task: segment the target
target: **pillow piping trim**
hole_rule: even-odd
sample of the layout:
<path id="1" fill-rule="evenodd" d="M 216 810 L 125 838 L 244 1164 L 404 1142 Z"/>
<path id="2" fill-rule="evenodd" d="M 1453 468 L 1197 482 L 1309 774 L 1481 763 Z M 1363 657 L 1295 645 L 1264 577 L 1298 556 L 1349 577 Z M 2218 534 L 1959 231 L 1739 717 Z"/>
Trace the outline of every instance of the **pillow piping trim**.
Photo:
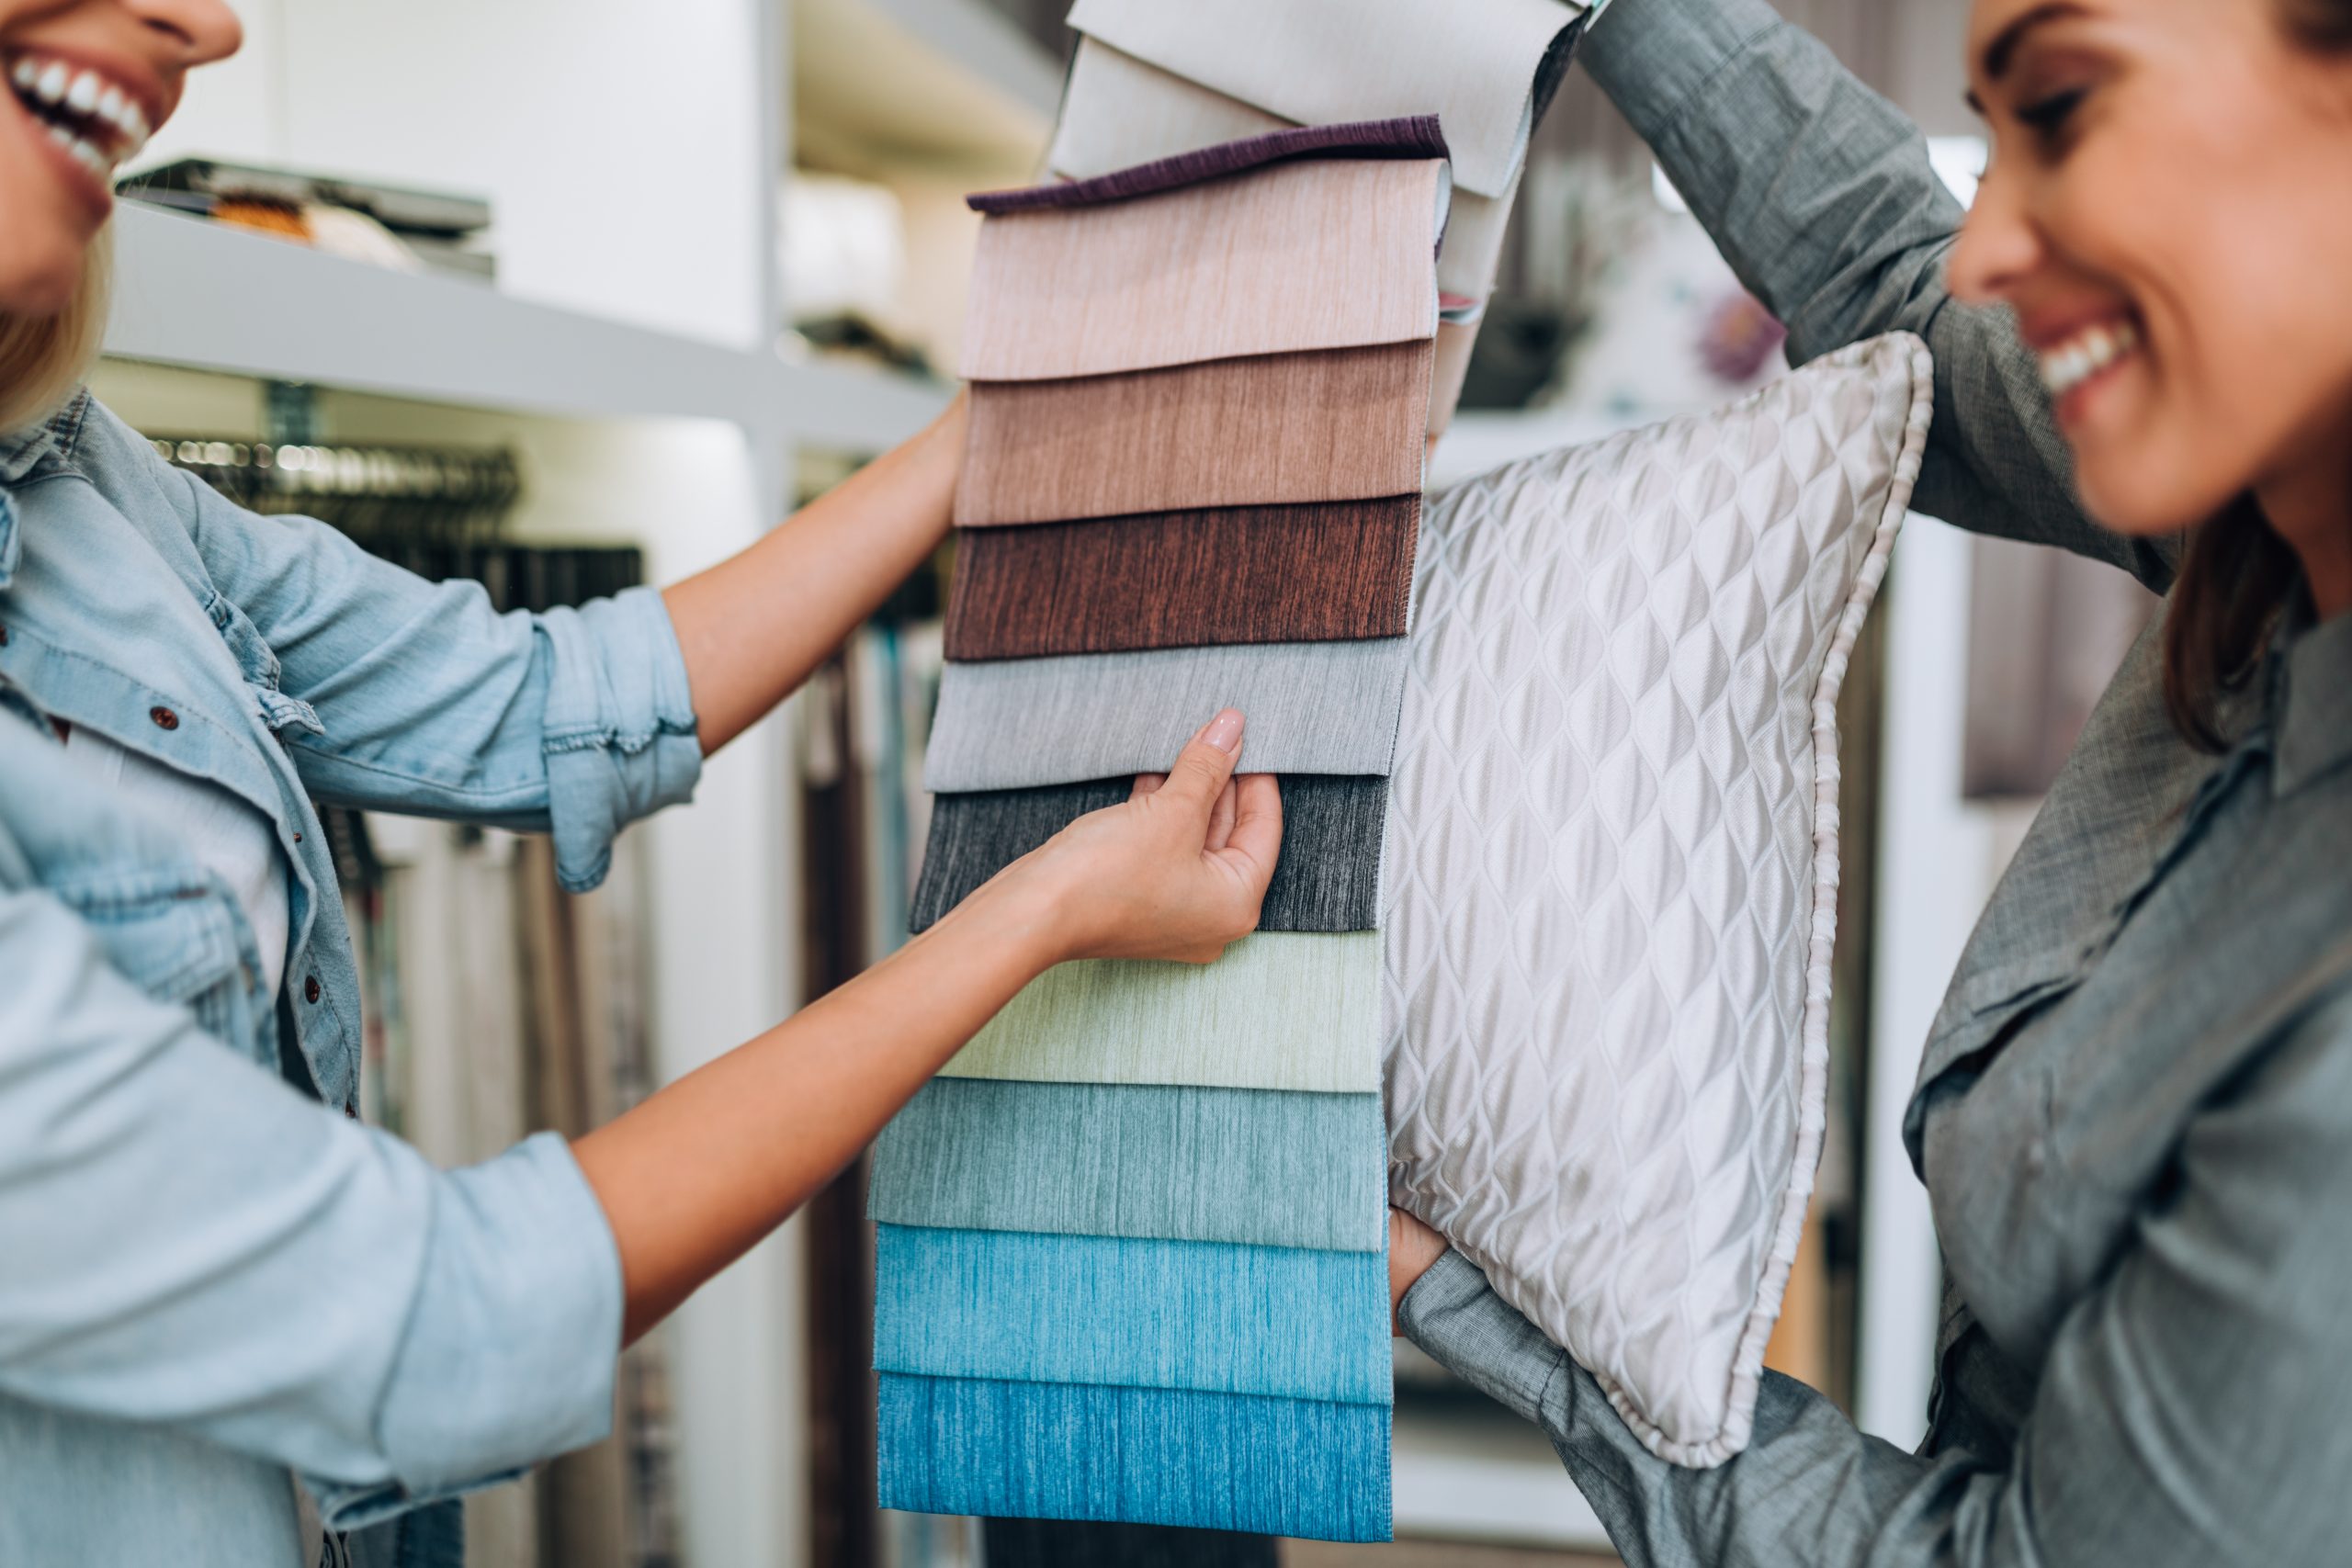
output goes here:
<path id="1" fill-rule="evenodd" d="M 1687 1469 L 1715 1469 L 1749 1446 L 1766 1348 L 1780 1314 L 1808 1211 L 1825 1137 L 1830 987 L 1839 877 L 1838 739 L 1836 705 L 1860 633 L 1883 580 L 1919 474 L 1933 412 L 1933 358 L 1924 340 L 1904 332 L 1857 344 L 1813 363 L 1856 366 L 1890 348 L 1906 348 L 1912 382 L 1911 405 L 1887 497 L 1868 553 L 1859 568 L 1815 687 L 1812 705 L 1815 765 L 1815 881 L 1801 1040 L 1800 1122 L 1792 1170 L 1770 1251 L 1732 1366 L 1726 1413 L 1719 1433 L 1704 1441 L 1677 1441 L 1643 1414 L 1626 1389 L 1609 1375 L 1593 1374 L 1611 1406 L 1651 1454 Z"/>

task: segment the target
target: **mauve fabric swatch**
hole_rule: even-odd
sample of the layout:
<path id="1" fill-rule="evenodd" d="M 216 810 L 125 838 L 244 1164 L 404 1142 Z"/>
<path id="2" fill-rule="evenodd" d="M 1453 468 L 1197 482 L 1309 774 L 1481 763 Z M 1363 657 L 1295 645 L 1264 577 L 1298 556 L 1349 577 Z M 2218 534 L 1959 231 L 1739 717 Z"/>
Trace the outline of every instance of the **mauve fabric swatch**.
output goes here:
<path id="1" fill-rule="evenodd" d="M 972 209 L 989 215 L 1093 206 L 1149 196 L 1300 159 L 1336 160 L 1361 159 L 1444 160 L 1449 154 L 1437 116 L 1420 115 L 1374 120 L 1310 126 L 1279 125 L 1130 163 L 1087 178 L 970 194 L 966 201 Z"/>
<path id="2" fill-rule="evenodd" d="M 949 1077 L 1055 1082 L 1176 1084 L 1322 1092 L 1366 1092 L 1381 1081 L 1380 936 L 1366 932 L 1332 935 L 1263 933 L 1243 937 L 1212 964 L 1086 959 L 1057 965 L 1026 987 L 941 1070 Z"/>
<path id="3" fill-rule="evenodd" d="M 1392 1533 L 1389 1480 L 1391 1407 L 1138 1388 L 929 1378 L 885 1372 L 878 1376 L 878 1501 L 883 1507 L 953 1515 L 1125 1520 L 1346 1541 L 1386 1541 Z"/>
<path id="4" fill-rule="evenodd" d="M 1376 1093 L 1303 1093 L 1191 1086 L 1018 1082 L 944 1077 L 928 1083 L 883 1131 L 874 1147 L 868 1199 L 870 1218 L 891 1224 L 1243 1244 L 1373 1254 L 1385 1250 L 1386 1199 L 1385 1120 Z"/>
<path id="5" fill-rule="evenodd" d="M 1438 313 L 1433 265 L 1447 186 L 1442 160 L 1317 159 L 1280 163 L 1132 199 L 1092 205 L 1038 205 L 988 217 L 978 238 L 961 355 L 961 375 L 974 381 L 1046 380 L 1148 369 L 1220 359 L 1411 341 L 1430 335 Z"/>
<path id="6" fill-rule="evenodd" d="M 1354 639 L 1402 636 L 1406 630 L 1420 496 L 1283 506 L 1221 508 L 960 531 L 945 629 L 945 652 L 950 660 L 984 660 L 1239 643 Z"/>
<path id="7" fill-rule="evenodd" d="M 1161 1388 L 1367 1404 L 1389 1404 L 1393 1391 L 1386 1267 L 1384 1254 L 1157 1239 L 882 1225 L 876 1231 L 875 1370 L 933 1376 Z"/>
<path id="8" fill-rule="evenodd" d="M 970 389 L 967 448 L 954 506 L 959 525 L 1055 522 L 1182 509 L 1370 499 L 1419 491 L 1433 345 L 1426 333 L 1417 341 L 1223 360 L 1161 369 L 1055 380 L 975 383 Z"/>
<path id="9" fill-rule="evenodd" d="M 1409 638 L 1395 637 L 1341 642 L 1258 644 L 946 664 L 926 761 L 925 786 L 935 793 L 1012 789 L 1166 771 L 1193 735 L 1224 706 L 1238 707 L 1248 718 L 1239 764 L 1243 771 L 1279 773 L 1386 774 L 1393 758 Z"/>
<path id="10" fill-rule="evenodd" d="M 1453 0 L 1442 6 L 1418 0 L 1077 0 L 1067 19 L 1072 28 L 1165 70 L 1298 124 L 1321 124 L 1434 112 L 1442 118 L 1460 185 L 1489 196 L 1501 195 L 1522 163 L 1535 111 L 1547 92 L 1541 81 L 1564 36 L 1580 23 L 1584 6 L 1554 0 Z"/>
<path id="11" fill-rule="evenodd" d="M 1291 122 L 1135 59 L 1093 38 L 1079 39 L 1046 167 L 1073 184 L 1086 184 L 1139 164 L 1153 164 L 1234 141 L 1295 129 Z M 1491 196 L 1463 187 L 1453 190 L 1436 273 L 1440 289 L 1483 298 L 1491 290 L 1497 275 L 1517 181 Z"/>
<path id="12" fill-rule="evenodd" d="M 1377 923 L 1380 866 L 1388 782 L 1377 776 L 1293 774 L 1280 779 L 1284 832 L 1276 869 L 1261 909 L 1260 931 L 1338 932 L 1374 930 Z M 1071 784 L 938 795 L 934 798 L 927 847 L 910 912 L 910 931 L 919 935 L 1003 867 L 1032 851 L 1078 818 L 1127 799 L 1134 781 L 1125 777 Z"/>

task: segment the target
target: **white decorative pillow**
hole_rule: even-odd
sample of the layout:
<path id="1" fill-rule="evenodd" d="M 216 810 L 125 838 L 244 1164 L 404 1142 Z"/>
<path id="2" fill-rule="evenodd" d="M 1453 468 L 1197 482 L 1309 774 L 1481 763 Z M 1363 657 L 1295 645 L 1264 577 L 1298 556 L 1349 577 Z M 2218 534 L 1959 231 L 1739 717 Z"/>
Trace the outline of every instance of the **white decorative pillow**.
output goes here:
<path id="1" fill-rule="evenodd" d="M 1726 410 L 1518 462 L 1431 499 L 1416 570 L 1416 615 L 1384 866 L 1386 1078 L 1393 1200 L 1442 1231 L 1510 1302 L 1597 1376 L 1629 1427 L 1661 1458 L 1697 1468 L 1718 1464 L 1747 1445 L 1762 1361 L 1804 1219 L 1824 1127 L 1828 991 L 1838 868 L 1836 694 L 1912 491 L 1931 414 L 1931 362 L 1925 344 L 1905 333 L 1859 344 L 1810 365 Z"/>

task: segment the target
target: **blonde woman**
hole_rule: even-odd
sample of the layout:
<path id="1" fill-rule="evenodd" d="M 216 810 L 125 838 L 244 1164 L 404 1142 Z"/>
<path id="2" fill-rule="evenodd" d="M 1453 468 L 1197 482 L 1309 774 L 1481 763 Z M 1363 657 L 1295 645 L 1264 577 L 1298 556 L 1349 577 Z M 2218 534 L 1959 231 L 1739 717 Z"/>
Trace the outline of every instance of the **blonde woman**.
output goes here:
<path id="1" fill-rule="evenodd" d="M 943 536 L 961 440 L 961 408 L 738 558 L 683 584 L 541 615 L 493 615 L 477 587 L 419 581 L 307 520 L 248 515 L 171 468 L 76 387 L 101 333 L 108 173 L 172 113 L 188 72 L 237 48 L 238 23 L 217 0 L 0 0 L 0 1564 L 293 1568 L 322 1561 L 453 1564 L 461 1541 L 447 1501 L 604 1433 L 616 1352 L 813 1194 L 989 1015 L 1046 965 L 1080 954 L 1207 960 L 1251 927 L 1278 850 L 1281 808 L 1270 778 L 1232 779 L 1242 716 L 1215 715 L 1159 790 L 1080 821 L 886 964 L 572 1145 L 542 1134 L 477 1168 L 442 1174 L 397 1141 L 352 1122 L 359 998 L 343 913 L 311 798 L 548 830 L 567 885 L 594 885 L 624 823 L 690 795 L 702 761 L 787 694 Z"/>

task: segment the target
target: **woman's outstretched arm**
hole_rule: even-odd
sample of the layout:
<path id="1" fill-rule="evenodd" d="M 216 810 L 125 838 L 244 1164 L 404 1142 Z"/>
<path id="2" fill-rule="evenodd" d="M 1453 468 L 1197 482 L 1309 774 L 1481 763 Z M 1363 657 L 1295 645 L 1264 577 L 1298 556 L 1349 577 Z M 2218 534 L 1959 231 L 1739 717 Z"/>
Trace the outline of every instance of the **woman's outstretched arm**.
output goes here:
<path id="1" fill-rule="evenodd" d="M 916 436 L 864 468 L 740 554 L 666 589 L 662 594 L 685 662 L 703 752 L 713 753 L 788 695 L 938 547 L 946 535 L 965 438 L 967 398 L 960 394 L 946 412 Z"/>
<path id="2" fill-rule="evenodd" d="M 1004 872 L 900 952 L 745 1046 L 690 1075 L 574 1145 L 574 1154 L 605 1210 L 620 1255 L 625 1292 L 624 1338 L 634 1338 L 790 1214 L 834 1176 L 951 1055 L 1033 977 L 1066 958 L 1113 956 L 1206 961 L 1254 926 L 1280 843 L 1280 802 L 1272 778 L 1258 774 L 1229 784 L 1242 718 L 1228 709 L 1187 747 L 1163 786 L 1082 819 Z"/>

